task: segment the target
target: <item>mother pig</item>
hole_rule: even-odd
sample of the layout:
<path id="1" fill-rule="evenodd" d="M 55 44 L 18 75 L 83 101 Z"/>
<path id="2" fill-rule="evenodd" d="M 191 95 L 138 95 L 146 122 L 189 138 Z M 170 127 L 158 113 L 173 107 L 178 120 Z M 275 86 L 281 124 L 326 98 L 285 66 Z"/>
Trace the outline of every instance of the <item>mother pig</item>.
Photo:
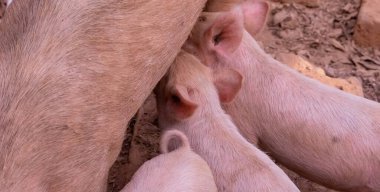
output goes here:
<path id="1" fill-rule="evenodd" d="M 112 1 L 90 0 L 68 0 L 64 1 L 42 0 L 14 0 L 0 24 L 0 192 L 73 191 L 77 192 L 86 191 L 96 192 L 105 190 L 108 170 L 118 155 L 127 123 L 166 71 L 189 34 L 206 0 L 118 0 Z"/>

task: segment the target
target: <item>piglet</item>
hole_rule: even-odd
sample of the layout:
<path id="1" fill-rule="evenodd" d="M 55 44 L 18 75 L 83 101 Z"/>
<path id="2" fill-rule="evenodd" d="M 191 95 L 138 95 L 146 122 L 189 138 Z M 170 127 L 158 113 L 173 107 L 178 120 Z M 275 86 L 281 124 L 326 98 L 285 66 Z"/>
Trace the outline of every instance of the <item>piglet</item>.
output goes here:
<path id="1" fill-rule="evenodd" d="M 158 103 L 159 117 L 159 125 L 164 129 L 173 129 L 182 131 L 186 134 L 194 151 L 202 157 L 209 165 L 212 171 L 219 191 L 238 192 L 242 192 L 299 191 L 287 176 L 268 156 L 246 141 L 240 134 L 228 115 L 222 110 L 219 99 L 226 101 L 232 101 L 239 90 L 243 80 L 241 74 L 233 70 L 226 70 L 214 71 L 213 73 L 197 59 L 193 56 L 185 52 L 181 52 L 165 77 L 161 81 L 156 90 Z"/>
<path id="2" fill-rule="evenodd" d="M 199 192 L 217 192 L 217 188 L 210 169 L 206 162 L 198 155 L 191 150 L 188 139 L 182 132 L 175 130 L 170 130 L 163 134 L 160 145 L 162 154 L 146 162 L 141 166 L 127 185 L 121 192 Z M 177 148 L 169 148 L 171 143 L 176 144 Z"/>
<path id="3" fill-rule="evenodd" d="M 260 25 L 252 25 L 250 31 L 259 31 L 264 24 L 268 10 L 265 2 L 256 0 L 243 2 L 228 12 L 210 13 L 205 13 L 196 25 L 190 38 L 185 48 L 196 56 L 214 71 L 219 71 L 225 68 L 232 68 L 242 73 L 245 78 L 241 91 L 233 102 L 224 104 L 223 107 L 232 118 L 239 128 L 242 134 L 250 141 L 266 150 L 279 162 L 307 178 L 334 189 L 353 192 L 364 191 L 380 192 L 380 104 L 339 90 L 322 84 L 300 74 L 274 59 L 263 51 L 253 37 L 244 28 L 244 23 L 252 22 Z"/>

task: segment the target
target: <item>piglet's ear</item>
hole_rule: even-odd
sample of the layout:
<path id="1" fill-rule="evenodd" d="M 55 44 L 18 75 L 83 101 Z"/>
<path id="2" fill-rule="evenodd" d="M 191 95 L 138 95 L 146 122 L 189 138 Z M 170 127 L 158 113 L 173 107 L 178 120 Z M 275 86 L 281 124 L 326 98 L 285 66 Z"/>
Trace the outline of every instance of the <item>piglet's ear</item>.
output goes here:
<path id="1" fill-rule="evenodd" d="M 240 90 L 242 86 L 243 79 L 242 75 L 238 72 L 232 69 L 217 69 L 213 72 L 214 82 L 214 83 L 217 89 L 219 96 L 220 99 L 222 103 L 228 103 L 232 101 Z"/>
<path id="2" fill-rule="evenodd" d="M 227 56 L 233 53 L 239 46 L 241 42 L 244 28 L 243 23 L 243 17 L 241 9 L 237 9 L 221 14 L 217 17 L 209 28 L 205 31 L 204 36 L 204 41 L 206 44 L 206 49 L 210 55 L 216 54 L 223 55 Z"/>
<path id="3" fill-rule="evenodd" d="M 190 98 L 189 93 L 186 87 L 179 85 L 177 85 L 172 88 L 168 100 L 168 106 L 169 110 L 173 115 L 174 119 L 180 120 L 185 119 L 193 115 L 197 107 L 197 103 L 196 105 L 193 100 Z"/>
<path id="4" fill-rule="evenodd" d="M 244 18 L 244 25 L 247 31 L 253 36 L 259 33 L 264 27 L 266 23 L 268 14 L 270 7 L 269 3 L 263 0 L 246 0 L 241 6 L 243 10 Z"/>

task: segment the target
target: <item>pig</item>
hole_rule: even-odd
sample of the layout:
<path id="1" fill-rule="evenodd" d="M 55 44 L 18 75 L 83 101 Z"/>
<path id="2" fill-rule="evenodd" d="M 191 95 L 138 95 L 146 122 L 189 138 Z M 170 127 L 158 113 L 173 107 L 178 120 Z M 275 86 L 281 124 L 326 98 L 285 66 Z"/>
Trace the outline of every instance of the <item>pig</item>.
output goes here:
<path id="1" fill-rule="evenodd" d="M 217 192 L 217 188 L 213 176 L 209 167 L 205 161 L 198 155 L 191 150 L 189 142 L 186 136 L 182 132 L 175 130 L 171 130 L 164 133 L 161 140 L 160 146 L 162 154 L 144 163 L 137 171 L 130 182 L 127 185 L 121 192 L 179 192 Z M 174 142 L 180 145 L 173 149 L 169 148 L 169 144 Z"/>
<path id="2" fill-rule="evenodd" d="M 165 73 L 186 40 L 201 11 L 205 4 L 206 0 L 159 0 L 122 0 L 116 1 L 90 0 L 19 0 L 12 3 L 0 25 L 0 192 L 15 192 L 26 191 L 30 192 L 53 191 L 97 192 L 106 190 L 108 171 L 118 156 L 128 122 Z"/>
<path id="3" fill-rule="evenodd" d="M 239 90 L 243 80 L 241 74 L 235 71 L 226 69 L 219 71 L 212 72 L 197 59 L 193 56 L 185 52 L 181 52 L 177 57 L 175 61 L 170 68 L 168 73 L 160 83 L 156 90 L 159 116 L 158 120 L 160 128 L 167 130 L 178 130 L 184 133 L 188 137 L 190 144 L 194 151 L 202 157 L 209 165 L 213 173 L 215 181 L 219 191 L 237 192 L 252 191 L 262 192 L 279 191 L 299 191 L 298 189 L 281 169 L 264 153 L 249 143 L 239 132 L 229 117 L 221 107 L 219 99 L 227 102 L 232 100 Z"/>
<path id="4" fill-rule="evenodd" d="M 196 25 L 185 47 L 190 52 L 198 57 L 204 65 L 208 66 L 213 72 L 225 69 L 233 69 L 240 72 L 245 79 L 240 92 L 232 102 L 223 104 L 223 108 L 230 115 L 242 134 L 247 140 L 268 152 L 275 160 L 303 176 L 333 189 L 356 192 L 361 191 L 380 192 L 380 104 L 360 97 L 349 94 L 306 77 L 276 60 L 264 52 L 251 34 L 244 29 L 244 22 L 263 23 L 254 27 L 262 28 L 264 24 L 264 18 L 269 11 L 255 1 L 247 1 L 226 12 L 205 13 Z M 252 17 L 250 10 L 258 10 L 262 17 Z"/>

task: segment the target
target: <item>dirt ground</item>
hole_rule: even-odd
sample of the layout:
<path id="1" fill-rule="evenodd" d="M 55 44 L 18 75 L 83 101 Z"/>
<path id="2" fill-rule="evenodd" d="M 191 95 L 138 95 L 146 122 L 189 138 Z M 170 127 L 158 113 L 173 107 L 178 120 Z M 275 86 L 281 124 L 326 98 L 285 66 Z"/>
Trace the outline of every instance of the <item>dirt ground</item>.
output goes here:
<path id="1" fill-rule="evenodd" d="M 324 69 L 326 73 L 329 77 L 347 78 L 353 76 L 361 80 L 365 98 L 380 102 L 380 50 L 373 49 L 369 48 L 367 49 L 356 46 L 352 39 L 355 24 L 360 4 L 360 0 L 337 0 L 333 1 L 321 0 L 320 7 L 307 7 L 297 4 L 290 4 L 272 3 L 272 7 L 271 16 L 268 22 L 267 28 L 256 38 L 260 41 L 267 52 L 275 56 L 279 53 L 291 53 L 301 56 L 312 63 Z M 129 181 L 135 171 L 146 161 L 158 155 L 158 143 L 160 134 L 160 130 L 157 126 L 157 112 L 155 106 L 154 96 L 153 95 L 148 98 L 146 102 L 135 118 L 131 120 L 120 155 L 110 172 L 108 190 L 110 192 L 117 192 Z M 322 192 L 333 191 L 305 179 L 287 170 L 286 171 L 302 192 Z"/>

